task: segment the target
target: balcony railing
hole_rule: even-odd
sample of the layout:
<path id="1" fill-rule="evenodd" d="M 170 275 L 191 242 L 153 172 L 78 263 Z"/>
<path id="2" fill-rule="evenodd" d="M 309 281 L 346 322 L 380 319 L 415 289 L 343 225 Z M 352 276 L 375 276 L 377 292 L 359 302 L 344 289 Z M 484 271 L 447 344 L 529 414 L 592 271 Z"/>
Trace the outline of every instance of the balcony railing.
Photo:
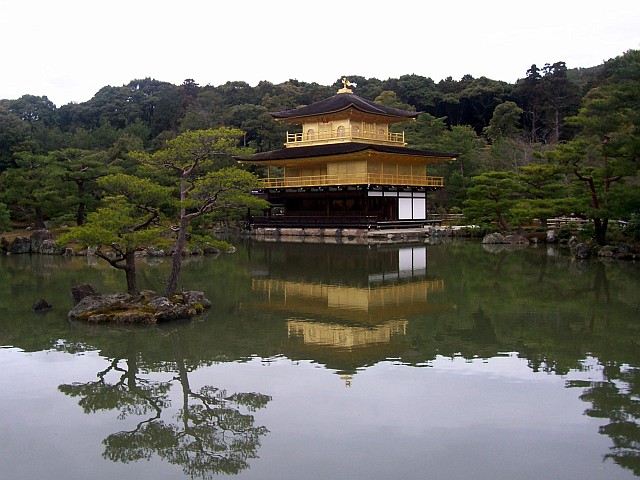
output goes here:
<path id="1" fill-rule="evenodd" d="M 328 143 L 333 143 L 348 142 L 352 141 L 357 142 L 362 141 L 368 143 L 400 145 L 405 146 L 404 136 L 404 132 L 398 133 L 387 132 L 363 131 L 352 129 L 340 129 L 328 132 L 316 132 L 312 134 L 306 133 L 287 133 L 287 140 L 286 145 L 292 147 Z"/>
<path id="2" fill-rule="evenodd" d="M 427 176 L 386 174 L 364 173 L 365 174 L 323 175 L 299 176 L 292 177 L 272 178 L 260 179 L 260 188 L 286 188 L 328 186 L 369 185 L 396 185 L 413 186 L 436 187 L 444 187 L 443 177 Z"/>

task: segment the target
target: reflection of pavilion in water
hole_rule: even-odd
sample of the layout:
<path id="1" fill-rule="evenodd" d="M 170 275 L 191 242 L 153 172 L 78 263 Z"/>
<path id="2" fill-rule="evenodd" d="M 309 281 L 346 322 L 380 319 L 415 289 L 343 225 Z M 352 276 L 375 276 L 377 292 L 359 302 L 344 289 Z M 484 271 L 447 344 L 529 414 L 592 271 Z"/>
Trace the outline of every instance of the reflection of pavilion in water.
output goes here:
<path id="1" fill-rule="evenodd" d="M 265 310 L 285 312 L 293 316 L 288 319 L 288 328 L 290 336 L 300 337 L 304 342 L 340 347 L 352 347 L 371 343 L 388 342 L 391 336 L 406 333 L 406 316 L 413 314 L 424 313 L 437 306 L 428 303 L 429 292 L 440 292 L 444 290 L 444 282 L 440 280 L 417 279 L 412 282 L 367 287 L 308 283 L 273 279 L 259 279 L 253 278 L 252 283 L 253 291 L 266 293 L 265 302 L 258 307 Z"/>
<path id="2" fill-rule="evenodd" d="M 302 357 L 335 366 L 342 373 L 352 374 L 357 368 L 397 356 L 408 348 L 407 335 L 408 317 L 449 308 L 445 304 L 429 301 L 430 295 L 444 291 L 444 280 L 430 277 L 427 273 L 427 246 L 388 247 L 372 249 L 367 247 L 346 246 L 298 245 L 287 244 L 279 251 L 277 244 L 269 244 L 268 257 L 269 262 L 265 264 L 255 260 L 256 256 L 252 250 L 253 279 L 252 288 L 260 299 L 253 307 L 265 312 L 285 314 L 289 341 L 288 349 L 294 357 Z"/>

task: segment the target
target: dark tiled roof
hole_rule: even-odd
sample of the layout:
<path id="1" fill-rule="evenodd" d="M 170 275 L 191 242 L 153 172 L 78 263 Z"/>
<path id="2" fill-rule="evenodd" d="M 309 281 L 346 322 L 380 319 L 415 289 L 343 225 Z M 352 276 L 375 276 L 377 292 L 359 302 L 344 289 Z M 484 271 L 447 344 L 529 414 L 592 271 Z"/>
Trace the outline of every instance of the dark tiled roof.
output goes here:
<path id="1" fill-rule="evenodd" d="M 351 107 L 366 113 L 391 117 L 411 119 L 416 117 L 422 112 L 412 112 L 389 107 L 369 101 L 351 93 L 338 93 L 336 95 L 300 108 L 271 113 L 272 117 L 276 119 L 290 119 L 335 113 L 347 109 Z"/>
<path id="2" fill-rule="evenodd" d="M 460 154 L 453 153 L 444 153 L 431 151 L 410 149 L 405 147 L 347 142 L 342 143 L 301 147 L 284 148 L 277 150 L 259 153 L 253 155 L 248 157 L 234 157 L 238 160 L 242 161 L 257 162 L 305 158 L 345 154 L 359 152 L 367 150 L 372 150 L 377 152 L 401 155 L 455 158 Z"/>

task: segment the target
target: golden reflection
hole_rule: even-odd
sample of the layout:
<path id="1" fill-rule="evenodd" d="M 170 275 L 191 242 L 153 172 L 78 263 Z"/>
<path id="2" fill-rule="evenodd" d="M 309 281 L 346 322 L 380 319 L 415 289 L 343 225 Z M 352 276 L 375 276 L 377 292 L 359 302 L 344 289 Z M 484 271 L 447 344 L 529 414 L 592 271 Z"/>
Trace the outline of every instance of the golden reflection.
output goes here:
<path id="1" fill-rule="evenodd" d="M 333 324 L 297 319 L 289 319 L 287 323 L 288 336 L 300 338 L 303 343 L 346 348 L 360 347 L 380 343 L 388 343 L 394 335 L 406 336 L 407 320 L 392 320 L 380 325 L 370 327 Z"/>
<path id="2" fill-rule="evenodd" d="M 427 274 L 427 250 L 425 245 L 379 247 L 366 249 L 322 244 L 306 245 L 277 243 L 267 246 L 260 245 L 252 250 L 252 300 L 248 307 L 256 311 L 282 318 L 286 326 L 286 352 L 289 357 L 312 360 L 334 370 L 349 387 L 357 371 L 364 366 L 399 357 L 411 349 L 412 318 L 450 310 L 453 306 L 444 300 L 445 281 Z"/>
<path id="3" fill-rule="evenodd" d="M 269 279 L 253 278 L 252 283 L 252 291 L 265 293 L 265 302 L 255 306 L 260 309 L 293 312 L 303 316 L 326 316 L 337 317 L 344 320 L 368 323 L 378 323 L 408 315 L 441 309 L 441 305 L 428 302 L 429 293 L 444 292 L 444 280 L 420 280 L 413 282 L 379 286 L 350 286 Z"/>

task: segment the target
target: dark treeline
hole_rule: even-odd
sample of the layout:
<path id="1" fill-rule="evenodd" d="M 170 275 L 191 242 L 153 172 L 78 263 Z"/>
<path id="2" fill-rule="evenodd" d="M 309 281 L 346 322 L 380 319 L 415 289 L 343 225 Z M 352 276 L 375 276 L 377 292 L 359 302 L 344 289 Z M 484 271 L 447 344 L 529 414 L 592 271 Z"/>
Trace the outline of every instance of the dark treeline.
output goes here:
<path id="1" fill-rule="evenodd" d="M 342 86 L 339 78 L 333 85 L 327 86 L 293 80 L 277 85 L 264 81 L 253 87 L 242 81 L 228 82 L 219 86 L 200 86 L 191 78 L 178 85 L 147 78 L 132 80 L 129 84 L 118 87 L 104 86 L 89 101 L 56 107 L 46 96 L 25 95 L 17 100 L 0 100 L 0 116 L 2 128 L 0 168 L 14 166 L 13 153 L 21 151 L 40 153 L 67 147 L 91 149 L 109 148 L 124 135 L 134 137 L 147 148 L 151 148 L 183 131 L 230 126 L 242 129 L 246 134 L 243 140 L 259 152 L 281 147 L 284 139 L 282 129 L 269 117 L 269 112 L 293 108 L 320 100 L 334 94 Z M 505 102 L 514 102 L 524 110 L 523 125 L 532 141 L 546 142 L 567 136 L 561 123 L 565 116 L 577 113 L 580 100 L 590 85 L 598 84 L 601 67 L 570 71 L 562 61 L 541 68 L 533 65 L 524 78 L 515 84 L 467 75 L 458 80 L 449 77 L 437 83 L 430 78 L 411 74 L 383 81 L 354 75 L 347 77 L 358 86 L 354 91 L 363 98 L 429 114 L 436 118 L 443 118 L 447 126 L 469 125 L 480 136 L 488 126 L 496 107 Z"/>
<path id="2" fill-rule="evenodd" d="M 540 183 L 535 175 L 554 179 L 554 185 L 591 187 L 587 177 L 597 163 L 603 183 L 622 175 L 633 183 L 637 172 L 628 165 L 637 159 L 638 117 L 637 113 L 639 52 L 632 50 L 595 68 L 570 69 L 561 61 L 540 66 L 532 65 L 515 84 L 467 75 L 458 80 L 449 77 L 436 83 L 430 78 L 412 74 L 386 80 L 350 75 L 349 80 L 358 85 L 353 92 L 367 99 L 395 107 L 422 112 L 416 122 L 403 124 L 409 147 L 460 153 L 458 161 L 434 168 L 428 173 L 444 176 L 447 188 L 436 193 L 430 201 L 430 211 L 462 210 L 475 220 L 497 222 L 505 231 L 532 217 L 544 217 L 576 211 L 588 216 L 603 205 L 558 205 L 541 212 L 541 202 L 530 202 L 550 197 L 566 198 L 568 191 Z M 287 127 L 274 121 L 269 113 L 312 103 L 335 94 L 341 84 L 340 79 L 328 86 L 292 80 L 276 85 L 265 80 L 254 86 L 238 80 L 217 86 L 202 86 L 187 78 L 180 86 L 146 77 L 119 87 L 103 86 L 90 101 L 57 107 L 48 98 L 26 95 L 18 99 L 0 101 L 0 200 L 13 221 L 55 220 L 68 215 L 71 204 L 83 203 L 83 210 L 95 208 L 95 195 L 90 195 L 95 179 L 115 166 L 135 175 L 136 167 L 128 151 L 157 151 L 184 131 L 234 126 L 244 132 L 238 144 L 258 152 L 282 148 Z M 498 189 L 510 192 L 508 201 L 491 199 L 487 192 L 480 193 L 481 201 L 472 194 L 482 176 L 481 184 L 496 183 L 495 172 L 509 172 Z M 17 179 L 14 171 L 34 174 L 45 163 L 57 166 L 56 178 L 61 179 L 55 189 L 49 180 Z M 582 146 L 585 141 L 598 143 L 599 157 L 606 158 L 606 167 L 592 156 L 592 149 Z M 581 147 L 587 163 L 571 169 Z M 556 170 L 533 172 L 533 166 L 555 164 Z M 625 161 L 620 171 L 610 171 L 615 160 Z M 627 205 L 617 216 L 628 217 L 634 210 Z M 626 119 L 613 118 L 623 103 Z M 595 118 L 609 118 L 607 125 L 596 125 Z M 556 151 L 559 146 L 568 146 L 575 151 Z M 598 212 L 599 218 L 608 218 L 611 212 Z M 606 139 L 613 139 L 605 150 L 601 143 Z M 0 203 L 0 231 L 2 227 L 3 209 Z M 84 162 L 93 162 L 94 169 L 87 168 Z M 528 173 L 529 179 L 514 178 Z M 92 169 L 93 175 L 80 175 Z"/>

